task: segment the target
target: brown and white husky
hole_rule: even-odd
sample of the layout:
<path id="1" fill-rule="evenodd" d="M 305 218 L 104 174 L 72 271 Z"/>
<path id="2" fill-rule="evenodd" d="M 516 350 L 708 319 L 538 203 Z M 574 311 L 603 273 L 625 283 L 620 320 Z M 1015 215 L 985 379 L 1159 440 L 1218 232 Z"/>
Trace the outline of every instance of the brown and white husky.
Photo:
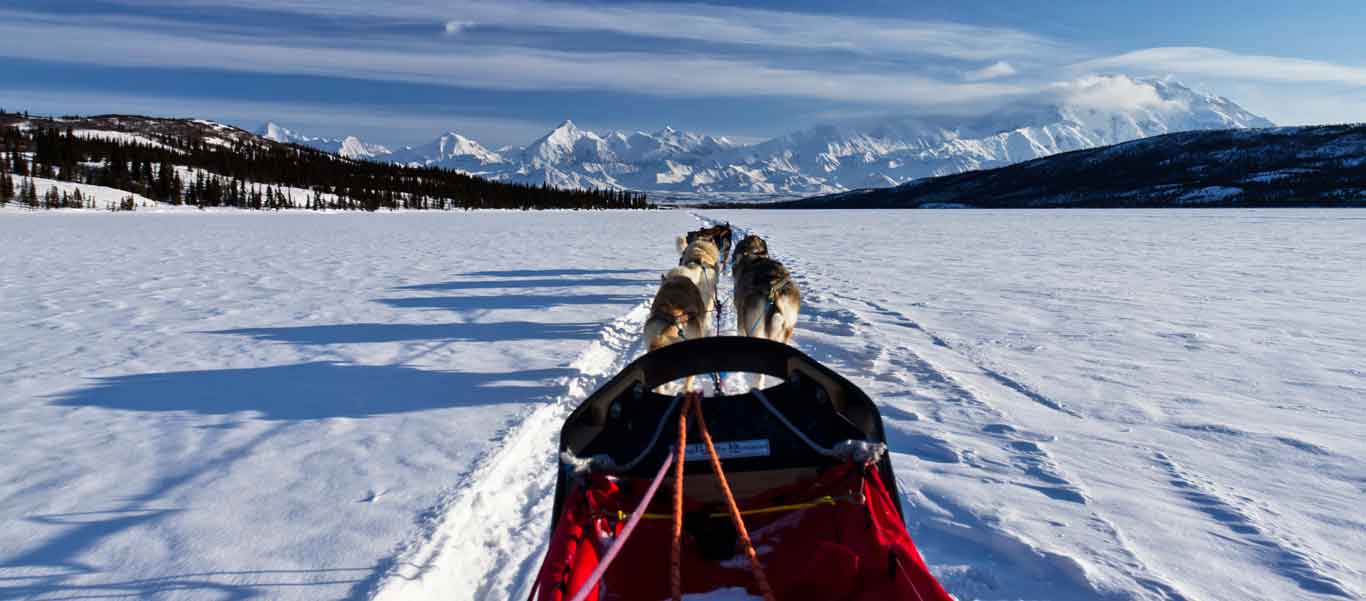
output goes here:
<path id="1" fill-rule="evenodd" d="M 679 275 L 665 275 L 651 305 L 651 312 L 643 328 L 643 336 L 647 349 L 651 351 L 687 339 L 700 338 L 706 334 L 704 327 L 705 312 L 701 293 L 697 285 L 689 278 Z"/>
<path id="2" fill-rule="evenodd" d="M 789 272 L 783 264 L 769 257 L 766 241 L 755 235 L 748 235 L 736 246 L 733 270 L 734 292 L 733 302 L 736 315 L 738 334 L 790 344 L 794 334 L 800 308 L 800 293 Z"/>

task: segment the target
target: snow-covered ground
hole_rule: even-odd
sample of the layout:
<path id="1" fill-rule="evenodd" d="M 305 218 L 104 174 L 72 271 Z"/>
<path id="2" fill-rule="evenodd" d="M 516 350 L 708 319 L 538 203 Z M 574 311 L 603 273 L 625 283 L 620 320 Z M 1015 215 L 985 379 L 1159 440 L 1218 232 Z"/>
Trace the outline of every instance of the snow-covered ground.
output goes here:
<path id="1" fill-rule="evenodd" d="M 522 599 L 547 529 L 553 448 L 560 418 L 599 381 L 640 352 L 635 336 L 660 273 L 674 262 L 672 236 L 699 224 L 688 212 L 627 213 L 149 214 L 6 212 L 0 219 L 0 466 L 0 598 L 315 599 Z M 1366 404 L 1366 307 L 1366 215 L 1351 211 L 1191 211 L 706 212 L 762 234 L 798 276 L 804 303 L 797 344 L 880 398 L 912 534 L 944 584 L 962 599 L 1360 599 L 1366 592 Z"/>
<path id="2" fill-rule="evenodd" d="M 50 189 L 55 188 L 61 193 L 73 194 L 78 190 L 86 201 L 93 201 L 95 210 L 107 210 L 129 197 L 133 198 L 135 205 L 134 211 L 153 212 L 189 213 L 202 211 L 196 206 L 165 203 L 121 189 L 89 184 L 83 184 L 44 178 L 9 175 L 16 189 L 31 181 L 40 200 Z M 259 190 L 263 193 L 271 191 L 282 195 L 297 207 L 306 207 L 315 194 L 312 190 L 288 186 L 261 184 L 254 182 L 244 181 L 247 191 Z M 216 175 L 206 170 L 181 166 L 175 166 L 176 173 L 185 181 L 192 182 L 195 178 Z M 0 214 L 32 212 L 36 210 L 14 201 L 0 207 Z M 335 203 L 339 198 L 334 193 L 321 193 L 316 197 L 324 203 Z M 203 210 L 237 213 L 238 209 L 226 207 L 211 207 Z M 58 211 L 79 212 L 89 209 L 57 209 Z M 226 177 L 227 182 L 238 182 L 236 178 Z"/>
<path id="3" fill-rule="evenodd" d="M 881 400 L 913 536 L 950 590 L 967 599 L 1266 599 L 1361 598 L 1366 589 L 1366 368 L 1366 305 L 1366 213 L 1327 211 L 1144 211 L 737 213 L 726 216 L 769 236 L 771 248 L 785 255 L 807 291 L 798 345 L 848 374 Z"/>
<path id="4" fill-rule="evenodd" d="M 132 197 L 137 208 L 158 210 L 172 208 L 171 205 L 164 204 L 138 194 L 115 188 L 90 184 L 83 184 L 38 177 L 25 177 L 8 175 L 17 190 L 31 181 L 40 200 L 54 187 L 61 193 L 73 194 L 79 192 L 85 201 L 89 202 L 93 201 L 95 209 L 104 210 L 117 205 L 126 198 Z M 23 206 L 18 201 L 12 201 L 0 207 L 0 214 L 29 212 L 36 210 Z M 83 209 L 70 209 L 70 211 L 79 211 Z"/>

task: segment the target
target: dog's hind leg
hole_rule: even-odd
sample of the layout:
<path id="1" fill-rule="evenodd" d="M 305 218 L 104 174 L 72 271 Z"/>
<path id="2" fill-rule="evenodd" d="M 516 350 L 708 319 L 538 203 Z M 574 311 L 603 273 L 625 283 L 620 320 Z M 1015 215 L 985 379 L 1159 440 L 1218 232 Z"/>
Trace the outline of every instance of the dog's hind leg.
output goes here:
<path id="1" fill-rule="evenodd" d="M 776 301 L 775 314 L 771 324 L 770 332 L 773 339 L 790 345 L 794 334 L 799 312 L 799 302 L 789 296 L 783 296 Z"/>

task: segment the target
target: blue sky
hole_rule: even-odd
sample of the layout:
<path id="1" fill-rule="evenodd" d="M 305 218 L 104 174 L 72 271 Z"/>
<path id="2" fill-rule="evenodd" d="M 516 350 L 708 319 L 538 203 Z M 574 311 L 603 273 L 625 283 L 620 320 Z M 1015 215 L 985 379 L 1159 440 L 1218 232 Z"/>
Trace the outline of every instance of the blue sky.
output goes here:
<path id="1" fill-rule="evenodd" d="M 1059 93 L 1061 83 L 1091 74 L 1166 76 L 1220 94 L 1281 124 L 1366 121 L 1366 2 L 1240 2 L 1233 6 L 1188 1 L 1102 2 L 811 1 L 720 3 L 419 0 L 404 2 L 345 0 L 10 0 L 0 7 L 0 52 L 5 65 L 0 107 L 46 113 L 130 112 L 217 119 L 253 129 L 268 119 L 313 135 L 354 135 L 385 144 L 422 143 L 444 130 L 457 130 L 493 146 L 527 142 L 567 117 L 588 129 L 656 129 L 666 126 L 754 140 L 822 122 L 879 114 L 981 113 L 1017 98 Z"/>

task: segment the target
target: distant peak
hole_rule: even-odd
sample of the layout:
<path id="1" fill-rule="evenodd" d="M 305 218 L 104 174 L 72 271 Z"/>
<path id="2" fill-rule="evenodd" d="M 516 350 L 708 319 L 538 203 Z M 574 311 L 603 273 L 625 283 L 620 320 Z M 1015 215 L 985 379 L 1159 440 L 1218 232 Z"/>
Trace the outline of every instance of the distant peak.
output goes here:
<path id="1" fill-rule="evenodd" d="M 293 135 L 292 131 L 272 121 L 268 121 L 258 129 L 257 133 L 263 137 L 278 142 L 286 142 Z"/>

